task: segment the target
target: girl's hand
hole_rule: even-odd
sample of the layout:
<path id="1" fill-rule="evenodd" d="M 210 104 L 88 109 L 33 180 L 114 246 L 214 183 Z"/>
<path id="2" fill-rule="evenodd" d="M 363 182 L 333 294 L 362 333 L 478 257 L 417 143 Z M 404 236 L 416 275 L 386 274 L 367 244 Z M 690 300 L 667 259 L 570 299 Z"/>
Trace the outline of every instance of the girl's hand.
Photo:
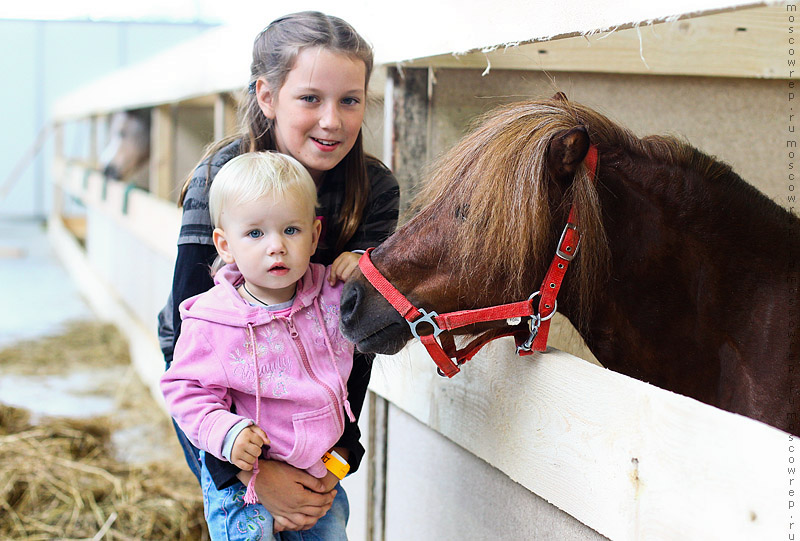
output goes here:
<path id="1" fill-rule="evenodd" d="M 259 427 L 255 425 L 250 425 L 242 430 L 237 436 L 231 450 L 231 463 L 245 471 L 252 471 L 255 462 L 261 454 L 262 446 L 271 444 L 265 432 Z"/>
<path id="2" fill-rule="evenodd" d="M 336 494 L 336 490 L 330 490 L 327 483 L 308 474 L 286 463 L 270 460 L 259 460 L 259 473 L 255 484 L 255 488 L 259 501 L 273 515 L 275 531 L 294 531 L 310 529 L 329 510 Z M 250 472 L 241 472 L 238 477 L 246 486 L 252 474 Z"/>
<path id="3" fill-rule="evenodd" d="M 342 252 L 335 260 L 331 266 L 331 270 L 329 278 L 329 282 L 331 286 L 335 285 L 337 280 L 346 281 L 352 274 L 358 264 L 361 254 L 350 252 Z"/>

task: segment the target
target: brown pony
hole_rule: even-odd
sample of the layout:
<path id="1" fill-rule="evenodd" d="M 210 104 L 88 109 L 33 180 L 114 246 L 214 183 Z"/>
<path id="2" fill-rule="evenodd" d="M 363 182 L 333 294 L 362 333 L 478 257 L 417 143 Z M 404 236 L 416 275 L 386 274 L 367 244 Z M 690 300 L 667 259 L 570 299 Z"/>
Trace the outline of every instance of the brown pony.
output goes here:
<path id="1" fill-rule="evenodd" d="M 793 394 L 800 391 L 800 296 L 800 221 L 736 175 L 731 168 L 681 141 L 666 137 L 638 137 L 596 112 L 558 95 L 552 99 L 511 104 L 484 116 L 480 125 L 437 163 L 414 204 L 415 216 L 371 254 L 373 262 L 386 278 L 416 306 L 442 313 L 522 300 L 538 289 L 572 205 L 577 209 L 583 241 L 559 294 L 559 311 L 572 322 L 598 360 L 611 369 L 797 434 L 798 403 Z M 342 300 L 342 331 L 363 352 L 397 353 L 411 337 L 408 325 L 380 294 L 359 274 L 346 285 Z M 591 142 L 599 151 L 595 184 L 582 162 Z M 476 324 L 465 331 L 471 333 L 502 324 Z"/>

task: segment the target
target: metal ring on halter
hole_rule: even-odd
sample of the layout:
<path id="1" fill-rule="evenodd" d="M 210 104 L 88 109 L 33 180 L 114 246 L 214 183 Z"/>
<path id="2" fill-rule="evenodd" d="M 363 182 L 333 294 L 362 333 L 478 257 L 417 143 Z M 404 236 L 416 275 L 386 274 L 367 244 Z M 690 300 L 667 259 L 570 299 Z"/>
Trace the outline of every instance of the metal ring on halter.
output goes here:
<path id="1" fill-rule="evenodd" d="M 413 336 L 419 339 L 420 337 L 416 329 L 419 324 L 423 323 L 427 323 L 431 325 L 433 329 L 433 336 L 437 337 L 444 331 L 436 323 L 434 318 L 438 317 L 438 313 L 434 311 L 428 312 L 421 308 L 417 310 L 422 316 L 413 321 L 407 321 Z"/>
<path id="2" fill-rule="evenodd" d="M 541 324 L 541 317 L 537 314 L 532 315 L 528 321 L 528 325 L 530 334 L 529 335 L 525 342 L 518 346 L 516 351 L 518 355 L 523 351 L 526 352 L 530 352 L 532 347 L 533 342 L 538 333 L 539 328 Z"/>
<path id="3" fill-rule="evenodd" d="M 530 352 L 532 347 L 533 342 L 539 331 L 542 321 L 546 321 L 552 318 L 557 310 L 557 300 L 553 311 L 545 317 L 541 317 L 540 312 L 530 316 L 528 323 L 530 334 L 523 344 L 517 347 L 517 354 L 520 354 L 521 351 Z M 530 296 L 528 300 L 532 300 L 540 294 L 539 290 Z"/>
<path id="4" fill-rule="evenodd" d="M 542 317 L 537 313 L 537 317 L 541 323 L 541 321 L 546 321 L 550 319 L 554 316 L 557 311 L 557 298 L 554 303 L 554 307 L 551 313 L 544 317 Z M 540 295 L 540 291 L 536 291 L 530 296 L 528 300 L 533 300 L 535 297 Z M 538 329 L 538 324 L 537 327 Z"/>

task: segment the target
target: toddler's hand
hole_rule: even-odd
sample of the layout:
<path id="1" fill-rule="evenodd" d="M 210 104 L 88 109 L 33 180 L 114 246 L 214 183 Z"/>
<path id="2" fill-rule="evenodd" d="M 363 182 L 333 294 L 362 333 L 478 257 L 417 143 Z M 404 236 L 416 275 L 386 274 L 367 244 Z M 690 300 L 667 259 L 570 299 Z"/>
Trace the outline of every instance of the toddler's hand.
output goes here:
<path id="1" fill-rule="evenodd" d="M 335 260 L 331 266 L 331 270 L 329 278 L 329 282 L 331 286 L 335 285 L 338 280 L 346 281 L 351 276 L 358 264 L 361 254 L 350 252 L 342 252 Z"/>
<path id="2" fill-rule="evenodd" d="M 262 445 L 269 445 L 270 441 L 264 431 L 259 427 L 255 425 L 250 425 L 241 431 L 237 436 L 234 442 L 231 452 L 231 463 L 244 471 L 252 471 L 255 463 L 261 454 Z"/>

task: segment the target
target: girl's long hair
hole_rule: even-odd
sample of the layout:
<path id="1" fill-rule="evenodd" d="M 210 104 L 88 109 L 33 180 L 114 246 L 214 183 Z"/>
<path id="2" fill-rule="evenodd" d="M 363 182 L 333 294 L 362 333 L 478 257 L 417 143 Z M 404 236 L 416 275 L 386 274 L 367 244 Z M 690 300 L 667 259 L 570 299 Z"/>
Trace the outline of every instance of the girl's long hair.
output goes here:
<path id="1" fill-rule="evenodd" d="M 346 22 L 340 18 L 312 11 L 307 11 L 288 15 L 274 20 L 254 40 L 250 80 L 251 86 L 258 78 L 264 78 L 275 95 L 283 85 L 300 52 L 309 47 L 322 47 L 329 51 L 363 61 L 366 67 L 365 90 L 373 67 L 373 54 L 371 46 Z M 356 142 L 348 154 L 326 176 L 340 173 L 346 181 L 343 205 L 338 219 L 340 224 L 340 235 L 335 244 L 337 251 L 341 251 L 356 231 L 364 214 L 370 186 L 366 164 L 368 157 L 364 154 L 362 133 L 360 130 Z M 201 163 L 235 140 L 241 139 L 240 153 L 277 149 L 273 136 L 273 120 L 266 117 L 261 110 L 255 92 L 248 92 L 240 107 L 241 128 L 239 133 L 212 144 L 206 149 Z M 183 185 L 179 201 L 182 205 L 192 174 Z"/>

